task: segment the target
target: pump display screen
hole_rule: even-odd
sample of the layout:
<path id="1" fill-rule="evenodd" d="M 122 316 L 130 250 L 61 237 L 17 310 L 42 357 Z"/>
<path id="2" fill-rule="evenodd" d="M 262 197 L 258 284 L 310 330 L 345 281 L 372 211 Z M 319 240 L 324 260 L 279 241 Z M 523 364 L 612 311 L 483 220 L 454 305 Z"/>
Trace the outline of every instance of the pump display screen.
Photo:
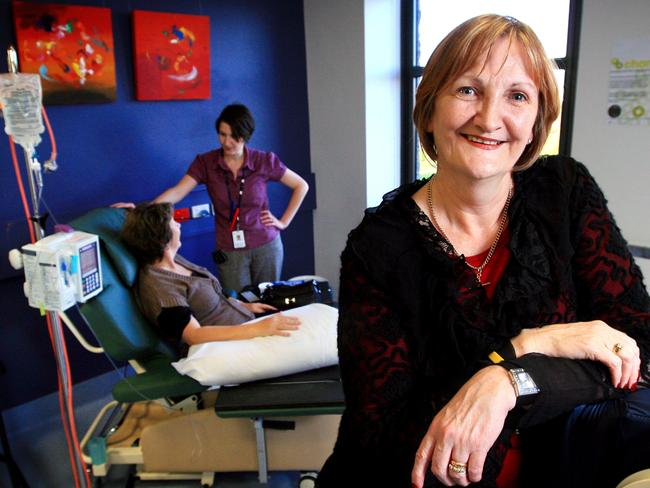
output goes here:
<path id="1" fill-rule="evenodd" d="M 98 266 L 97 251 L 97 247 L 95 243 L 92 243 L 85 246 L 79 250 L 79 256 L 81 272 L 81 276 L 85 276 L 97 270 Z"/>

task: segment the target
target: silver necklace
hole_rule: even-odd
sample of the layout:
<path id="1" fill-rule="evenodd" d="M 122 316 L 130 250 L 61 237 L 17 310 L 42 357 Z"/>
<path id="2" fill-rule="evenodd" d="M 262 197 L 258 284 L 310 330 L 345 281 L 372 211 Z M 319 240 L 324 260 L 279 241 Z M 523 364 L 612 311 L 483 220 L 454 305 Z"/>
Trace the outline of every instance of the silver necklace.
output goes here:
<path id="1" fill-rule="evenodd" d="M 482 264 L 478 266 L 471 265 L 466 259 L 462 259 L 466 265 L 475 272 L 478 283 L 482 286 L 488 286 L 490 282 L 483 283 L 481 280 L 483 271 L 491 259 L 496 249 L 502 234 L 506 226 L 508 218 L 508 210 L 513 192 L 512 186 L 510 186 L 505 204 L 501 212 L 499 225 L 496 236 Z M 427 202 L 433 223 L 441 235 L 449 245 L 455 257 L 460 255 L 446 234 L 436 218 L 433 205 L 432 194 L 432 186 L 433 178 L 428 182 L 427 195 Z"/>

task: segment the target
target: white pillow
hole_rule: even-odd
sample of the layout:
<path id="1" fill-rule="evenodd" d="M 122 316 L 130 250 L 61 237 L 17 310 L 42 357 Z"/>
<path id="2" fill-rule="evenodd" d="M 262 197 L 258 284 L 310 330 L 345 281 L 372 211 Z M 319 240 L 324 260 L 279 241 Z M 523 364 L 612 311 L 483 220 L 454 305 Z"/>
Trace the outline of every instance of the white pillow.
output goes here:
<path id="1" fill-rule="evenodd" d="M 331 365 L 338 363 L 337 344 L 337 328 L 338 310 L 325 304 L 312 304 L 282 312 L 286 315 L 299 317 L 302 325 L 288 337 L 278 336 L 267 336 L 244 340 L 212 342 L 191 346 L 187 357 L 172 364 L 179 373 L 192 377 L 203 385 L 212 386 L 231 385 L 290 374 Z M 263 320 L 259 318 L 247 323 Z"/>

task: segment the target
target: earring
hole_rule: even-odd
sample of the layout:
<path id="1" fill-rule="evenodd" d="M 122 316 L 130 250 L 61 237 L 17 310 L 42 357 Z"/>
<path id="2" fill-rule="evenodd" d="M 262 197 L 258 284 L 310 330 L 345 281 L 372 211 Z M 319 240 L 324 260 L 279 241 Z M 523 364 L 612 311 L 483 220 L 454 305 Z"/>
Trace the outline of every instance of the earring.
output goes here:
<path id="1" fill-rule="evenodd" d="M 527 142 L 527 144 L 531 144 L 531 143 L 533 139 L 531 137 Z"/>

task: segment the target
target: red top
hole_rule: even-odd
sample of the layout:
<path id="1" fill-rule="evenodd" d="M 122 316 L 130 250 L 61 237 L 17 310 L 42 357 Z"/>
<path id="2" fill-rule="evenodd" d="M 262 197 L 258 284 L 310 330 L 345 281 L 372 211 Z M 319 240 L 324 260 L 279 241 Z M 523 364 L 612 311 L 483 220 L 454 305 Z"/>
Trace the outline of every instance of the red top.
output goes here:
<path id="1" fill-rule="evenodd" d="M 509 227 L 506 227 L 503 232 L 492 257 L 483 270 L 481 281 L 488 284 L 484 286 L 488 298 L 492 299 L 496 285 L 502 276 L 509 261 L 511 254 L 510 250 L 507 245 L 510 239 Z M 474 256 L 466 257 L 466 261 L 473 266 L 480 266 L 483 262 L 488 254 L 489 250 L 484 251 L 484 252 Z"/>
<path id="2" fill-rule="evenodd" d="M 508 244 L 510 239 L 510 235 L 509 228 L 506 226 L 492 257 L 485 267 L 482 274 L 482 283 L 489 283 L 484 286 L 488 298 L 492 299 L 496 285 L 502 276 L 509 261 L 511 254 Z M 502 468 L 497 479 L 497 486 L 501 488 L 513 488 L 518 486 L 518 474 L 520 470 L 521 462 L 521 454 L 518 436 L 513 434 L 510 439 L 512 447 L 508 448 L 504 460 Z M 473 266 L 480 266 L 483 262 L 489 251 L 488 250 L 480 254 L 466 258 L 467 262 Z"/>

